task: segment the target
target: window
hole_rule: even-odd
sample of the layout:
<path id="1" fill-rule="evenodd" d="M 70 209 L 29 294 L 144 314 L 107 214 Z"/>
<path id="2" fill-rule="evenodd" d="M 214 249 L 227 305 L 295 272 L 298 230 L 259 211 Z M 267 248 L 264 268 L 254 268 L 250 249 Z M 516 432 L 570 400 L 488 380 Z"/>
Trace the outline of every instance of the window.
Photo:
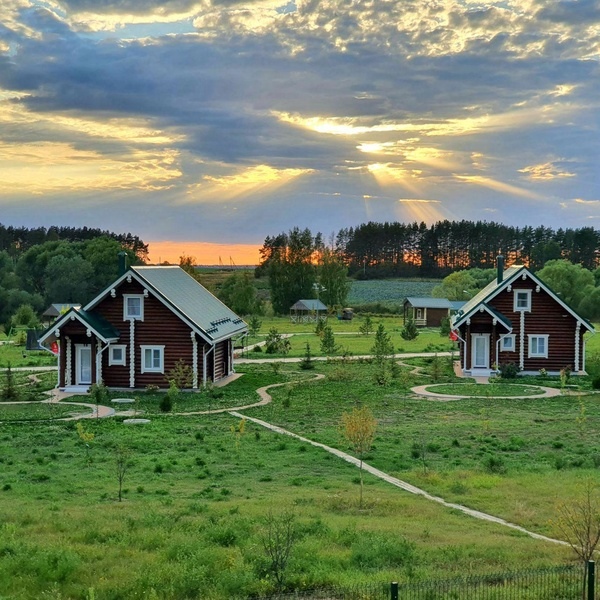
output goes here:
<path id="1" fill-rule="evenodd" d="M 418 320 L 422 320 L 423 318 L 423 312 L 421 308 L 417 308 L 419 309 L 416 309 L 416 319 Z"/>
<path id="2" fill-rule="evenodd" d="M 136 320 L 143 320 L 144 307 L 143 302 L 143 295 L 124 295 L 124 319 L 127 320 L 135 319 Z"/>
<path id="3" fill-rule="evenodd" d="M 515 351 L 515 334 L 509 334 L 501 338 L 501 344 L 500 351 Z"/>
<path id="4" fill-rule="evenodd" d="M 126 365 L 126 345 L 116 345 L 114 346 L 110 346 L 109 353 L 109 365 Z"/>
<path id="5" fill-rule="evenodd" d="M 531 311 L 531 290 L 514 290 L 514 311 Z"/>
<path id="6" fill-rule="evenodd" d="M 537 357 L 548 358 L 548 335 L 529 335 L 528 338 L 529 346 L 528 357 Z"/>
<path id="7" fill-rule="evenodd" d="M 141 346 L 142 358 L 141 372 L 144 373 L 149 372 L 164 373 L 164 346 Z"/>

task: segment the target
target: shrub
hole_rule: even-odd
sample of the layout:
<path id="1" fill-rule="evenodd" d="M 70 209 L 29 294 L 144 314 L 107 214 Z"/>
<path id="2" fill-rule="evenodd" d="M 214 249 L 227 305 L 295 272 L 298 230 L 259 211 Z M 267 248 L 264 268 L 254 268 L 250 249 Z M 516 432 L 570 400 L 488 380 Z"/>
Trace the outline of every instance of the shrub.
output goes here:
<path id="1" fill-rule="evenodd" d="M 492 455 L 488 455 L 484 460 L 484 467 L 487 472 L 499 474 L 506 473 L 506 467 L 503 458 L 498 456 Z"/>
<path id="2" fill-rule="evenodd" d="M 501 363 L 498 367 L 499 374 L 502 379 L 515 379 L 520 371 L 520 367 L 516 363 L 512 362 L 506 363 Z"/>
<path id="3" fill-rule="evenodd" d="M 159 407 L 162 412 L 171 412 L 173 408 L 173 399 L 171 394 L 168 392 L 163 395 L 159 403 Z"/>

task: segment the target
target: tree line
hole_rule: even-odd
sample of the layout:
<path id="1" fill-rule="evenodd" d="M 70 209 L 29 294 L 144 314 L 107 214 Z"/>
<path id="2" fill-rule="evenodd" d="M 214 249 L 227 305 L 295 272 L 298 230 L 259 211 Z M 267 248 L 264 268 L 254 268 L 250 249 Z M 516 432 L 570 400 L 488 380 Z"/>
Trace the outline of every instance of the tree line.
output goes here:
<path id="1" fill-rule="evenodd" d="M 148 255 L 148 246 L 137 236 L 130 233 L 115 233 L 97 228 L 81 227 L 54 226 L 31 228 L 7 226 L 0 223 L 0 252 L 5 251 L 14 261 L 34 246 L 42 245 L 48 242 L 86 242 L 101 237 L 109 238 L 118 242 L 122 248 L 133 253 L 138 260 L 145 262 Z"/>
<path id="2" fill-rule="evenodd" d="M 593 271 L 600 265 L 600 231 L 590 227 L 555 229 L 541 225 L 535 228 L 530 226 L 516 227 L 493 222 L 475 221 L 453 221 L 443 220 L 433 224 L 390 222 L 381 223 L 371 222 L 354 227 L 341 229 L 332 239 L 335 252 L 343 259 L 351 276 L 368 279 L 391 277 L 422 277 L 441 278 L 456 270 L 494 268 L 498 254 L 504 255 L 507 264 L 524 264 L 534 271 L 542 268 L 550 260 L 564 259 Z M 261 254 L 267 259 L 281 240 L 281 236 L 266 237 Z"/>

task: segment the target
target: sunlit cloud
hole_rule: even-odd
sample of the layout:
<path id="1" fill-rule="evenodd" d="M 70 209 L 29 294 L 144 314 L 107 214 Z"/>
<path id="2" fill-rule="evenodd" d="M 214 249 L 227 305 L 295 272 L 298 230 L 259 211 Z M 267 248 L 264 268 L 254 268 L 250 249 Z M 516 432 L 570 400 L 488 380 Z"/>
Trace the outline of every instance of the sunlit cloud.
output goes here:
<path id="1" fill-rule="evenodd" d="M 466 175 L 454 175 L 455 178 L 466 183 L 477 185 L 508 194 L 515 195 L 515 196 L 540 200 L 544 199 L 544 197 L 532 191 L 521 188 L 517 186 L 498 181 L 491 178 L 476 175 L 472 176 Z"/>
<path id="2" fill-rule="evenodd" d="M 520 172 L 525 174 L 529 179 L 534 180 L 548 181 L 565 178 L 576 177 L 576 174 L 565 170 L 557 166 L 552 162 L 548 162 L 540 164 L 528 166 L 518 170 Z"/>
<path id="3" fill-rule="evenodd" d="M 573 200 L 575 203 L 590 206 L 600 206 L 600 200 L 585 200 L 577 198 Z"/>
<path id="4" fill-rule="evenodd" d="M 57 142 L 40 142 L 17 146 L 0 143 L 0 171 L 4 174 L 0 180 L 0 193 L 11 193 L 43 195 L 58 192 L 91 191 L 123 189 L 135 189 L 147 191 L 165 189 L 182 175 L 178 165 L 178 154 L 175 150 L 169 149 L 153 152 L 138 150 L 131 151 L 127 157 L 107 157 L 93 150 L 84 150 L 78 149 L 69 144 Z M 32 177 L 31 166 L 35 165 L 35 177 Z"/>
<path id="5" fill-rule="evenodd" d="M 244 196 L 253 196 L 257 194 L 273 191 L 289 184 L 300 176 L 311 174 L 312 170 L 308 169 L 277 169 L 267 165 L 260 165 L 242 169 L 232 174 L 219 176 L 205 175 L 201 182 L 189 187 L 187 194 L 187 202 L 202 201 L 217 201 L 230 200 Z"/>

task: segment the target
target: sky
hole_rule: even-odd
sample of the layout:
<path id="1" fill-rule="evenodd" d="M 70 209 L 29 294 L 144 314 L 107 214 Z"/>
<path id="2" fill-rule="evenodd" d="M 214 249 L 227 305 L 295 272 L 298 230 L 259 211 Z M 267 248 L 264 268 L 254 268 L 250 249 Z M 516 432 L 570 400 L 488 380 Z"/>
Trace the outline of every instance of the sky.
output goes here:
<path id="1" fill-rule="evenodd" d="M 371 221 L 485 220 L 514 225 L 600 228 L 600 0 L 129 0 L 0 0 L 0 224 L 30 227 L 58 225 L 98 227 L 119 233 L 131 232 L 150 244 L 150 260 L 176 262 L 183 253 L 201 264 L 254 264 L 264 239 L 295 227 L 308 228 L 325 236 Z"/>

